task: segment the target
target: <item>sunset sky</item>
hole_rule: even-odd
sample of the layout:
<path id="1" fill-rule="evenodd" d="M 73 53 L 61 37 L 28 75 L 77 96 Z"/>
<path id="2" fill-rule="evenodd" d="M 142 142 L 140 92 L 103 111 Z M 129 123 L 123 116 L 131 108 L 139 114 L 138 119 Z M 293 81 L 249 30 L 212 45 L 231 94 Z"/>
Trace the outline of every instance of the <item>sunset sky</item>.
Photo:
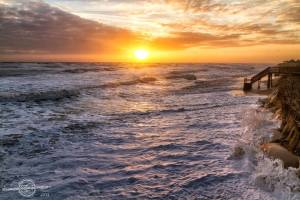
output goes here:
<path id="1" fill-rule="evenodd" d="M 149 61 L 154 62 L 270 62 L 276 63 L 283 60 L 300 58 L 300 0 L 294 0 L 144 0 L 17 0 L 0 0 L 0 60 L 7 61 L 28 60 L 55 61 L 131 61 L 133 53 L 136 49 L 147 49 L 150 53 Z"/>

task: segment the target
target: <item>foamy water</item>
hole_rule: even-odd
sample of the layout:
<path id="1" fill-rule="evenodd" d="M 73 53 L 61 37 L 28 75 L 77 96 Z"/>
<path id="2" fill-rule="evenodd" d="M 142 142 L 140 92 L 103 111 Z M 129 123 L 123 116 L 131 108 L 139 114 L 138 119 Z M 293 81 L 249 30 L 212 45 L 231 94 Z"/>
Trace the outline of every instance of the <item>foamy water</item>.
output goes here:
<path id="1" fill-rule="evenodd" d="M 271 114 L 258 108 L 257 102 L 260 97 L 255 95 L 245 96 L 240 92 L 242 77 L 252 74 L 262 69 L 265 65 L 229 64 L 159 64 L 146 65 L 94 63 L 2 63 L 0 69 L 0 98 L 1 114 L 0 138 L 2 144 L 0 154 L 2 187 L 16 187 L 22 179 L 32 179 L 36 185 L 47 185 L 50 189 L 37 191 L 34 198 L 42 198 L 46 192 L 51 199 L 289 199 L 297 198 L 298 180 L 293 169 L 284 170 L 278 162 L 271 161 L 258 152 L 257 147 L 261 142 L 269 140 L 273 129 L 278 126 L 278 122 L 272 119 Z M 17 199 L 22 198 L 17 191 L 1 191 L 0 199 Z M 247 153 L 236 159 L 233 155 L 237 146 L 241 146 Z"/>

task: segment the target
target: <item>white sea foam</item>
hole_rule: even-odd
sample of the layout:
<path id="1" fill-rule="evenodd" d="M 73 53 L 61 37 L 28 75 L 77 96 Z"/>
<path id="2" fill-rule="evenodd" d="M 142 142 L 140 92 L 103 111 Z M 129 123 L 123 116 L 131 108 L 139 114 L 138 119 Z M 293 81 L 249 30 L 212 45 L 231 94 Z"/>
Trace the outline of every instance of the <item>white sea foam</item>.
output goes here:
<path id="1" fill-rule="evenodd" d="M 243 199 L 251 198 L 252 199 L 264 199 L 293 200 L 300 199 L 300 181 L 298 177 L 298 169 L 292 168 L 285 169 L 281 160 L 273 160 L 265 156 L 259 149 L 260 144 L 270 141 L 273 129 L 279 127 L 279 122 L 274 117 L 274 115 L 263 109 L 256 107 L 253 108 L 246 110 L 242 123 L 244 130 L 241 135 L 241 137 L 235 146 L 233 152 L 235 155 L 237 151 L 241 152 L 241 147 L 245 153 L 244 158 L 241 160 L 242 168 L 248 171 L 252 174 L 249 181 L 253 186 L 258 188 L 260 192 L 251 188 L 245 191 L 243 195 Z"/>
<path id="2" fill-rule="evenodd" d="M 266 191 L 271 192 L 271 196 L 275 199 L 280 199 L 293 200 L 300 199 L 300 182 L 297 174 L 298 170 L 294 168 L 284 169 L 283 166 L 282 161 L 278 160 L 272 160 L 259 153 L 257 156 L 258 161 L 254 172 L 251 178 L 253 182 L 257 186 Z"/>

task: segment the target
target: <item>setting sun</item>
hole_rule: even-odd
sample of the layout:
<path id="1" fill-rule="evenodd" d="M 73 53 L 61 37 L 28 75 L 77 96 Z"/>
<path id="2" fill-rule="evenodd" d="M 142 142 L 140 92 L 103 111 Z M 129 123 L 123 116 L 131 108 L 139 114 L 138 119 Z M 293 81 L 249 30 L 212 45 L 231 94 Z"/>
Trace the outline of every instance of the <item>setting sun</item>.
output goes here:
<path id="1" fill-rule="evenodd" d="M 141 49 L 137 49 L 139 50 L 135 50 L 134 53 L 135 58 L 139 60 L 144 60 L 148 58 L 149 56 L 149 52 L 147 50 Z"/>
<path id="2" fill-rule="evenodd" d="M 300 200 L 300 0 L 0 0 L 0 166 L 1 170 L 0 199 L 28 199 L 38 197 L 52 199 L 149 199 L 272 200 Z"/>

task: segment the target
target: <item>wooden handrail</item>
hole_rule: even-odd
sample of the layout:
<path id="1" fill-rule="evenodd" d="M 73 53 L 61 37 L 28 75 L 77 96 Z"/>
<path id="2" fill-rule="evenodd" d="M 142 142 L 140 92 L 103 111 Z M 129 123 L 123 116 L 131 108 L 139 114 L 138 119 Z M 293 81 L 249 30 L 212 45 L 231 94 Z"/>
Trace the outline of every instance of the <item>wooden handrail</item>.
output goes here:
<path id="1" fill-rule="evenodd" d="M 263 77 L 268 76 L 268 82 L 267 87 L 270 88 L 272 87 L 272 76 L 273 74 L 278 75 L 288 75 L 286 74 L 293 75 L 300 75 L 300 67 L 299 65 L 297 66 L 284 66 L 268 67 L 262 71 L 255 75 L 250 79 L 245 78 L 244 81 L 244 90 L 246 91 L 251 90 L 252 86 L 252 84 L 256 82 L 261 80 Z M 259 82 L 258 87 L 260 87 L 260 83 Z"/>
<path id="2" fill-rule="evenodd" d="M 294 67 L 291 66 L 287 67 L 273 67 L 271 68 L 271 72 L 277 74 L 300 74 L 300 67 Z"/>
<path id="3" fill-rule="evenodd" d="M 259 80 L 265 76 L 270 73 L 273 73 L 271 71 L 271 67 L 269 67 L 265 69 L 251 78 L 251 83 L 253 83 Z"/>

